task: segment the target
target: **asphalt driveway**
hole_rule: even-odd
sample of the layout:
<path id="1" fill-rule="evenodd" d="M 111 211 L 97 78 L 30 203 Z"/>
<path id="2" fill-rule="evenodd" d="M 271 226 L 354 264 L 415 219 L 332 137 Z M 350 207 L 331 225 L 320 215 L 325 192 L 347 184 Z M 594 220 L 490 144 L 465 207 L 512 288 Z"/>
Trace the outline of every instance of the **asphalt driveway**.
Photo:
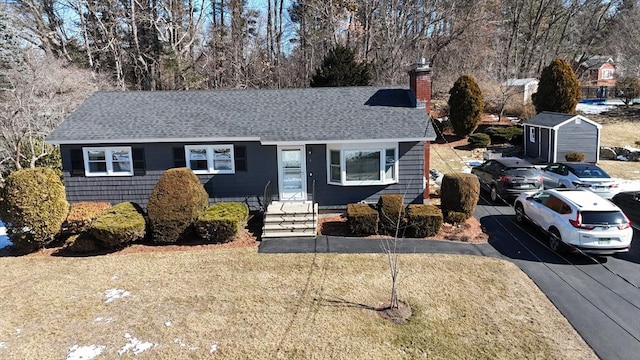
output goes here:
<path id="1" fill-rule="evenodd" d="M 521 268 L 540 288 L 602 359 L 623 359 L 636 360 L 640 359 L 640 287 L 640 231 L 635 230 L 631 251 L 625 254 L 591 259 L 581 255 L 560 256 L 546 247 L 545 235 L 531 226 L 520 227 L 515 222 L 513 210 L 510 206 L 492 206 L 485 204 L 477 207 L 476 216 L 489 234 L 489 242 L 498 252 Z"/>

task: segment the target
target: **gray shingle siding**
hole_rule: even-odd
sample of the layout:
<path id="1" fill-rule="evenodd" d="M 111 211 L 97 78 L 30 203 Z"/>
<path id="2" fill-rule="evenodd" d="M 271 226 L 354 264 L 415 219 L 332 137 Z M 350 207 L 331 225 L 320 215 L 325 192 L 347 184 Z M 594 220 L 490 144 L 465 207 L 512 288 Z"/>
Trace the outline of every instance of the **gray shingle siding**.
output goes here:
<path id="1" fill-rule="evenodd" d="M 391 193 L 406 194 L 406 203 L 422 203 L 424 166 L 423 159 L 424 143 L 420 142 L 399 143 L 399 184 L 372 186 L 340 186 L 327 184 L 326 145 L 307 145 L 307 167 L 308 193 L 312 193 L 312 180 L 316 180 L 314 201 L 324 208 L 333 207 L 343 207 L 347 204 L 361 201 L 376 202 L 381 194 Z M 145 149 L 145 158 L 146 174 L 142 176 L 112 177 L 95 177 L 71 176 L 71 166 L 70 153 L 71 149 L 81 149 L 82 145 L 61 145 L 64 178 L 68 202 L 91 201 L 104 201 L 114 203 L 133 201 L 146 208 L 149 195 L 160 177 L 165 170 L 174 166 L 173 157 L 173 148 L 185 146 L 179 143 L 135 145 Z M 217 174 L 197 175 L 209 194 L 211 203 L 222 201 L 237 201 L 246 203 L 255 211 L 262 205 L 265 184 L 271 180 L 274 201 L 278 199 L 277 146 L 264 146 L 257 142 L 238 142 L 234 146 L 246 146 L 247 158 L 247 171 L 238 171 L 234 174 Z M 127 144 L 113 144 L 109 146 L 130 146 Z M 101 146 L 101 144 L 93 144 L 90 146 Z"/>
<path id="2" fill-rule="evenodd" d="M 598 129 L 593 125 L 587 122 L 583 121 L 579 124 L 572 122 L 567 123 L 560 127 L 557 132 L 558 139 L 556 152 L 557 156 L 557 161 L 565 161 L 565 154 L 569 152 L 581 152 L 585 153 L 585 162 L 596 162 L 598 154 Z"/>

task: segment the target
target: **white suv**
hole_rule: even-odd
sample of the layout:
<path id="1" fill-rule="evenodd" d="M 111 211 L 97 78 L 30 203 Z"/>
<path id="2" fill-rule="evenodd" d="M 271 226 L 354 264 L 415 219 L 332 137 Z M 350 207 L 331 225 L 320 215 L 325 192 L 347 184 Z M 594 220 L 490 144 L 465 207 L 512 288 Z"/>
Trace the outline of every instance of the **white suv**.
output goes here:
<path id="1" fill-rule="evenodd" d="M 633 235 L 631 223 L 624 213 L 614 204 L 590 191 L 569 189 L 551 189 L 540 191 L 532 195 L 522 194 L 515 201 L 516 221 L 523 222 L 527 219 L 549 234 L 550 247 L 556 252 L 561 253 L 565 251 L 578 249 L 585 253 L 605 255 L 629 251 Z"/>

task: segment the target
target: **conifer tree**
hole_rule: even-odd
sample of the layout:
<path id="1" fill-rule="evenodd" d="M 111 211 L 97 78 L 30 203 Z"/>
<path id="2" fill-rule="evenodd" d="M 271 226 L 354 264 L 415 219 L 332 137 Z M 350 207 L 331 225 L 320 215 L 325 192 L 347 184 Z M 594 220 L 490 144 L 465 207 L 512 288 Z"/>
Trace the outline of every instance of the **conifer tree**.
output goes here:
<path id="1" fill-rule="evenodd" d="M 322 65 L 316 69 L 316 73 L 311 80 L 311 87 L 329 87 L 352 86 L 365 86 L 370 85 L 371 79 L 371 64 L 364 62 L 360 63 L 356 62 L 354 53 L 351 49 L 337 44 L 334 49 L 330 50 L 323 60 Z"/>
<path id="2" fill-rule="evenodd" d="M 577 105 L 581 96 L 581 89 L 580 84 L 572 68 L 566 60 L 558 58 L 554 60 L 546 67 L 542 71 L 538 87 L 538 91 L 532 95 L 532 100 L 537 113 L 546 111 L 575 114 Z"/>
<path id="3" fill-rule="evenodd" d="M 450 97 L 448 101 L 449 109 L 449 117 L 453 130 L 458 136 L 465 137 L 472 133 L 476 129 L 480 122 L 482 113 L 484 109 L 484 101 L 482 93 L 477 83 L 473 77 L 469 75 L 464 75 L 457 79 L 450 91 L 449 90 Z"/>

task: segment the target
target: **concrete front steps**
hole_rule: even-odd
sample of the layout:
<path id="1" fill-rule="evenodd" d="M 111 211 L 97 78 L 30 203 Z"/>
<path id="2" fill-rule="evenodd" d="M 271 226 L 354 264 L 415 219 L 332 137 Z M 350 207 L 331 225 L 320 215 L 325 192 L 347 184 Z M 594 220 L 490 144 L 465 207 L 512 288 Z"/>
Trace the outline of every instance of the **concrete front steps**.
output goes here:
<path id="1" fill-rule="evenodd" d="M 267 207 L 267 211 L 264 215 L 264 225 L 262 231 L 262 238 L 297 237 L 315 237 L 317 234 L 317 220 L 318 209 L 317 204 L 312 204 L 309 202 L 274 202 Z"/>

